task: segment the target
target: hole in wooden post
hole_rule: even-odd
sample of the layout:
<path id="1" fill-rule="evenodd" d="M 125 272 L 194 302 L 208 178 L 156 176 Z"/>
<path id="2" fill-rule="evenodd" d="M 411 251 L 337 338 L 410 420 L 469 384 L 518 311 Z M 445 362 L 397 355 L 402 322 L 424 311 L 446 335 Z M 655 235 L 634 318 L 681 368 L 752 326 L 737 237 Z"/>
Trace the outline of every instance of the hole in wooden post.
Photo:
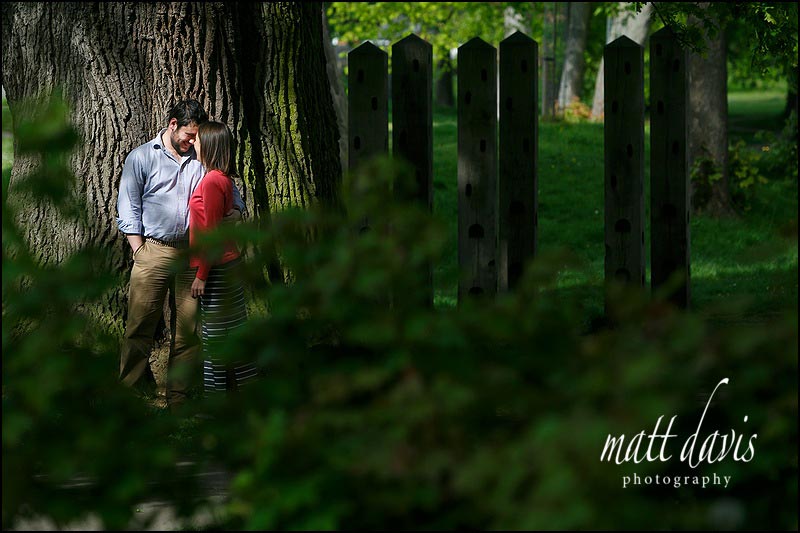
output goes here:
<path id="1" fill-rule="evenodd" d="M 662 49 L 662 45 L 660 43 L 656 45 L 656 54 L 657 56 L 661 56 L 663 51 Z"/>
<path id="2" fill-rule="evenodd" d="M 524 138 L 523 141 L 523 151 L 524 153 L 528 153 L 530 150 L 530 142 L 529 138 Z"/>
<path id="3" fill-rule="evenodd" d="M 629 220 L 625 219 L 619 219 L 615 224 L 614 228 L 617 233 L 630 233 L 631 229 L 631 224 Z"/>
<path id="4" fill-rule="evenodd" d="M 510 263 L 508 273 L 510 279 L 515 280 L 519 279 L 522 274 L 522 263 L 517 261 Z"/>
<path id="5" fill-rule="evenodd" d="M 465 187 L 465 194 L 467 197 L 471 197 L 472 191 L 472 186 L 469 182 Z"/>
<path id="6" fill-rule="evenodd" d="M 469 227 L 468 232 L 468 238 L 473 239 L 482 239 L 484 236 L 484 230 L 482 226 L 478 224 L 474 224 Z"/>
<path id="7" fill-rule="evenodd" d="M 528 68 L 528 65 L 527 60 L 523 59 L 521 62 L 521 68 L 522 72 L 527 72 Z"/>
<path id="8" fill-rule="evenodd" d="M 412 68 L 414 72 L 419 72 L 420 65 L 418 59 L 414 59 L 412 63 Z"/>
<path id="9" fill-rule="evenodd" d="M 364 80 L 364 73 L 363 69 L 359 69 L 357 73 L 357 82 L 362 83 Z"/>
<path id="10" fill-rule="evenodd" d="M 485 139 L 481 139 L 480 142 L 480 150 L 482 153 L 486 151 L 486 141 Z"/>
<path id="11" fill-rule="evenodd" d="M 509 213 L 513 218 L 513 216 L 520 217 L 525 214 L 525 207 L 522 201 L 515 200 L 510 203 L 509 209 Z"/>
<path id="12" fill-rule="evenodd" d="M 663 101 L 659 100 L 657 104 L 657 110 L 658 114 L 663 115 L 665 110 L 664 103 Z"/>
<path id="13" fill-rule="evenodd" d="M 616 174 L 612 174 L 610 180 L 610 182 L 612 189 L 616 190 L 617 186 L 617 182 L 618 182 Z"/>
<path id="14" fill-rule="evenodd" d="M 672 67 L 674 72 L 678 72 L 680 68 L 680 61 L 677 59 L 675 59 L 672 64 Z"/>
<path id="15" fill-rule="evenodd" d="M 482 295 L 484 291 L 481 287 L 476 287 L 469 288 L 469 294 L 471 295 L 478 296 Z"/>
<path id="16" fill-rule="evenodd" d="M 487 71 L 484 67 L 484 69 L 481 69 L 481 79 L 482 81 L 486 81 L 488 80 L 488 76 Z"/>
<path id="17" fill-rule="evenodd" d="M 617 113 L 618 109 L 618 103 L 615 99 L 615 101 L 612 101 L 612 104 L 611 109 L 612 113 Z"/>
<path id="18" fill-rule="evenodd" d="M 675 140 L 672 144 L 672 151 L 673 155 L 678 155 L 679 151 L 679 143 L 676 141 Z"/>
<path id="19" fill-rule="evenodd" d="M 361 146 L 361 140 L 359 136 L 355 136 L 353 142 L 354 148 L 355 150 L 359 150 Z"/>
<path id="20" fill-rule="evenodd" d="M 488 268 L 494 268 L 495 266 L 495 262 L 494 260 L 490 260 L 487 265 Z"/>
<path id="21" fill-rule="evenodd" d="M 506 101 L 506 109 L 509 111 L 513 110 L 512 109 L 512 98 L 510 97 L 508 97 Z"/>
<path id="22" fill-rule="evenodd" d="M 619 281 L 626 282 L 626 283 L 630 281 L 631 277 L 630 273 L 627 269 L 623 268 L 620 268 L 616 270 L 615 275 L 615 279 Z"/>
<path id="23" fill-rule="evenodd" d="M 377 110 L 378 108 L 378 101 L 377 97 L 372 97 L 371 100 L 371 106 L 373 110 Z"/>
<path id="24" fill-rule="evenodd" d="M 628 157 L 633 157 L 633 148 L 631 144 L 628 144 L 626 149 Z"/>
<path id="25" fill-rule="evenodd" d="M 471 100 L 471 92 L 469 91 L 467 91 L 465 95 L 465 102 L 466 104 L 470 104 Z"/>
<path id="26" fill-rule="evenodd" d="M 645 278 L 645 274 L 642 274 L 641 280 L 641 284 L 644 285 L 645 285 L 646 281 Z"/>
<path id="27" fill-rule="evenodd" d="M 626 74 L 630 74 L 632 70 L 631 65 L 631 63 L 626 61 L 624 67 L 625 72 Z"/>

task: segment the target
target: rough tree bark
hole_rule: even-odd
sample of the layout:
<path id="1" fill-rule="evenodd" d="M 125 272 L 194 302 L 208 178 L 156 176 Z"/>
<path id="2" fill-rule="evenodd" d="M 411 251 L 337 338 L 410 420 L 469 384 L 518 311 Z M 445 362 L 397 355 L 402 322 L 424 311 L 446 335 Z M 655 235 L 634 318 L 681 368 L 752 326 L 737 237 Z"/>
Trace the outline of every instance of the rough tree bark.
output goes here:
<path id="1" fill-rule="evenodd" d="M 651 21 L 652 3 L 645 4 L 639 13 L 635 14 L 625 9 L 623 2 L 618 15 L 613 19 L 608 27 L 606 44 L 624 35 L 642 46 L 648 35 Z M 596 80 L 592 111 L 592 118 L 596 120 L 602 120 L 604 113 L 604 65 L 601 57 Z"/>
<path id="2" fill-rule="evenodd" d="M 588 28 L 591 12 L 588 2 L 574 2 L 570 7 L 566 43 L 566 47 L 563 70 L 560 83 L 558 100 L 559 108 L 563 110 L 576 98 L 580 99 L 585 69 L 584 53 L 586 46 Z"/>
<path id="3" fill-rule="evenodd" d="M 344 168 L 348 160 L 347 123 L 348 125 L 347 110 L 347 99 L 339 69 L 335 50 L 330 37 L 327 15 L 324 9 L 322 11 L 322 19 L 323 43 L 325 52 L 327 73 L 330 85 L 330 91 L 334 106 L 339 132 L 339 147 L 340 167 Z"/>
<path id="4" fill-rule="evenodd" d="M 83 139 L 70 164 L 78 178 L 76 194 L 86 202 L 94 223 L 86 228 L 58 218 L 48 205 L 28 205 L 19 218 L 28 241 L 44 262 L 60 262 L 81 246 L 92 244 L 116 250 L 106 269 L 127 279 L 130 252 L 115 224 L 117 190 L 124 159 L 130 150 L 154 137 L 164 125 L 166 109 L 179 98 L 194 97 L 203 103 L 212 118 L 229 124 L 238 144 L 238 165 L 243 182 L 239 185 L 251 216 L 266 222 L 272 212 L 292 206 L 307 206 L 318 201 L 336 201 L 340 174 L 337 124 L 326 75 L 320 3 L 118 3 L 4 3 L 2 7 L 3 83 L 15 125 L 32 112 L 23 102 L 32 97 L 48 97 L 59 86 L 72 111 L 71 121 Z M 125 283 L 120 283 L 120 290 L 109 297 L 102 312 L 116 318 L 116 329 L 121 329 L 126 297 Z M 8 194 L 13 199 L 15 186 L 35 164 L 16 155 Z"/>
<path id="5" fill-rule="evenodd" d="M 689 57 L 689 101 L 690 109 L 689 132 L 689 160 L 690 168 L 701 158 L 710 161 L 710 165 L 705 166 L 700 170 L 702 175 L 694 177 L 704 181 L 709 178 L 708 174 L 717 174 L 718 178 L 710 182 L 710 195 L 700 203 L 696 195 L 693 195 L 693 207 L 697 210 L 703 210 L 715 216 L 730 215 L 734 213 L 730 194 L 728 164 L 728 118 L 727 95 L 727 43 L 723 29 L 712 39 L 706 36 L 707 55 L 691 53 Z M 690 22 L 699 24 L 696 19 Z"/>

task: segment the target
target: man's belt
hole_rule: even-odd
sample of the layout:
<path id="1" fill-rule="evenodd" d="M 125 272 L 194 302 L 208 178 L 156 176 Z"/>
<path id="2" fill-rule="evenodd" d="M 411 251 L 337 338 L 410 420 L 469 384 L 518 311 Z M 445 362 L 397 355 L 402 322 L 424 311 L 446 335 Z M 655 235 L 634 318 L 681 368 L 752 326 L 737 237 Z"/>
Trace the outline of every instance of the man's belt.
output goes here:
<path id="1" fill-rule="evenodd" d="M 163 246 L 179 249 L 183 249 L 188 248 L 189 244 L 188 239 L 170 240 L 163 240 L 148 236 L 149 237 L 145 237 L 145 241 L 151 243 L 158 245 Z"/>

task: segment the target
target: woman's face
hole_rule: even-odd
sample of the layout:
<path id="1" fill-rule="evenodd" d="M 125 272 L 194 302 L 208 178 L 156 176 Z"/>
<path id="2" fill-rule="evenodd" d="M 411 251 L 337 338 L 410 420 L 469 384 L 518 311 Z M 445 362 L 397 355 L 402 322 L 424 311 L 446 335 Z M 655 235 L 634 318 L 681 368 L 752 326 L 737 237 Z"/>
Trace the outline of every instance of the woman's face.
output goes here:
<path id="1" fill-rule="evenodd" d="M 202 160 L 201 149 L 201 139 L 199 133 L 198 133 L 194 141 L 194 148 L 196 153 L 196 157 L 198 161 L 203 162 Z"/>

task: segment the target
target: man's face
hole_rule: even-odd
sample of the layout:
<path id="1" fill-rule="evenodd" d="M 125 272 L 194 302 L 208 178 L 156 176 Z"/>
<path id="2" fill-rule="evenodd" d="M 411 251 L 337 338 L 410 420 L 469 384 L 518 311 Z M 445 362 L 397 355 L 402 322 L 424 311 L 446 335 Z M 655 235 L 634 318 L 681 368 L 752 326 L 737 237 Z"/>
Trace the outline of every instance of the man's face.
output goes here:
<path id="1" fill-rule="evenodd" d="M 191 150 L 197 134 L 198 127 L 196 123 L 192 122 L 185 126 L 178 127 L 176 119 L 171 119 L 169 126 L 171 143 L 174 150 L 181 156 L 186 156 Z"/>

